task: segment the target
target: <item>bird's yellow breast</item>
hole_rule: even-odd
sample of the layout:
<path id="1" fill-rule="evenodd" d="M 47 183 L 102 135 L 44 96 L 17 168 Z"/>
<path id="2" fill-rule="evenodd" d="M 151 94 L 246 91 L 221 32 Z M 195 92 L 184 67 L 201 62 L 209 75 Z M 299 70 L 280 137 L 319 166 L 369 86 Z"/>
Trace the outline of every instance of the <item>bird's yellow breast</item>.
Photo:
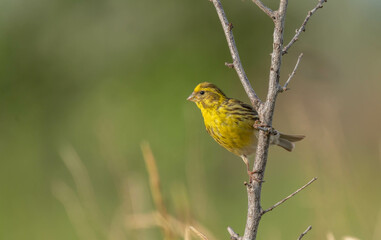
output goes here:
<path id="1" fill-rule="evenodd" d="M 257 139 L 255 135 L 255 130 L 253 126 L 254 121 L 239 115 L 233 114 L 224 107 L 220 107 L 217 109 L 201 109 L 207 131 L 214 139 L 217 142 L 222 146 L 231 152 L 237 155 L 250 155 L 255 151 L 256 147 Z"/>

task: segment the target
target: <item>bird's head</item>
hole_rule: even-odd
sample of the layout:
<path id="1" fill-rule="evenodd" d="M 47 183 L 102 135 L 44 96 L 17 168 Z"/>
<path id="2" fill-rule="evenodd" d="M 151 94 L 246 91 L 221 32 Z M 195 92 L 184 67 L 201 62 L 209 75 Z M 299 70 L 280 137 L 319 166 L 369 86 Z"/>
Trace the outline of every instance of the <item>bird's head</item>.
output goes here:
<path id="1" fill-rule="evenodd" d="M 187 98 L 187 100 L 195 102 L 200 109 L 214 108 L 219 106 L 223 101 L 227 99 L 226 95 L 215 85 L 211 83 L 205 82 L 198 84 L 191 95 Z"/>

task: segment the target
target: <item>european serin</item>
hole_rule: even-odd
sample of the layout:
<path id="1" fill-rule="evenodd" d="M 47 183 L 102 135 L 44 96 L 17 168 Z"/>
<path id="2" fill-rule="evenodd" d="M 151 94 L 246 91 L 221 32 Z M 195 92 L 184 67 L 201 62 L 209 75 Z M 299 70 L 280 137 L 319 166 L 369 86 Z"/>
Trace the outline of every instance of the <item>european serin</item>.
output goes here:
<path id="1" fill-rule="evenodd" d="M 241 157 L 246 165 L 249 176 L 251 176 L 253 172 L 250 171 L 248 158 L 247 157 L 255 152 L 257 144 L 258 130 L 253 126 L 259 119 L 257 112 L 251 106 L 233 98 L 229 98 L 215 85 L 211 83 L 205 82 L 197 85 L 192 94 L 186 99 L 195 102 L 200 109 L 203 117 L 207 132 L 212 136 L 214 140 L 229 151 Z M 270 144 L 277 145 L 291 152 L 294 147 L 294 142 L 302 140 L 305 136 L 299 135 L 290 135 L 279 133 L 275 135 L 271 135 Z"/>

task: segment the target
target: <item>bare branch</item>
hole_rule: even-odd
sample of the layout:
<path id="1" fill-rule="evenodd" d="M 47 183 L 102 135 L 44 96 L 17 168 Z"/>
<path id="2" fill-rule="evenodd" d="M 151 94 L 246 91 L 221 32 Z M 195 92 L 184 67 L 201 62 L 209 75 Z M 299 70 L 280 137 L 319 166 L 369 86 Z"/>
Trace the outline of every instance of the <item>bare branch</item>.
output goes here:
<path id="1" fill-rule="evenodd" d="M 226 38 L 230 51 L 233 61 L 233 65 L 244 88 L 252 104 L 257 111 L 261 105 L 261 101 L 253 89 L 247 77 L 240 60 L 239 54 L 237 49 L 232 31 L 233 26 L 227 19 L 220 0 L 211 0 L 215 7 L 218 15 L 225 34 Z"/>
<path id="2" fill-rule="evenodd" d="M 257 6 L 271 18 L 274 19 L 274 15 L 273 10 L 264 5 L 260 0 L 252 0 Z"/>
<path id="3" fill-rule="evenodd" d="M 293 193 L 288 196 L 271 207 L 267 209 L 262 211 L 262 215 L 268 212 L 273 210 L 273 209 L 277 207 L 292 197 L 311 184 L 318 179 L 315 177 L 306 184 L 297 190 Z"/>
<path id="4" fill-rule="evenodd" d="M 232 240 L 240 240 L 243 238 L 241 237 L 236 233 L 235 232 L 230 226 L 227 228 L 227 229 L 231 237 L 229 238 Z"/>
<path id="5" fill-rule="evenodd" d="M 309 231 L 312 229 L 312 226 L 309 226 L 298 238 L 297 240 L 301 240 L 308 232 Z"/>
<path id="6" fill-rule="evenodd" d="M 323 7 L 323 3 L 328 1 L 326 0 L 319 0 L 319 1 L 315 8 L 314 8 L 310 11 L 308 13 L 305 19 L 300 28 L 296 30 L 296 33 L 289 43 L 283 48 L 282 53 L 283 55 L 286 54 L 290 47 L 297 41 L 300 34 L 305 31 L 305 28 L 307 23 L 312 15 L 319 9 Z"/>
<path id="7" fill-rule="evenodd" d="M 287 87 L 289 83 L 294 76 L 295 74 L 301 59 L 303 57 L 303 53 L 301 53 L 298 58 L 295 66 L 293 71 L 292 72 L 289 76 L 288 80 L 286 82 L 282 88 L 280 85 L 278 91 L 281 92 L 283 92 L 289 90 Z"/>
<path id="8" fill-rule="evenodd" d="M 280 0 L 279 9 L 275 12 L 276 16 L 274 20 L 273 43 L 273 50 L 271 56 L 271 61 L 269 79 L 269 85 L 266 100 L 258 110 L 260 121 L 267 126 L 271 127 L 273 115 L 275 107 L 276 99 L 278 92 L 279 80 L 282 56 L 283 42 L 283 33 L 288 0 Z M 260 222 L 263 210 L 260 203 L 262 186 L 263 181 L 253 181 L 247 185 L 248 203 L 248 209 L 245 230 L 243 237 L 243 240 L 255 240 L 258 230 L 259 222 Z M 268 156 L 268 152 L 270 144 L 270 135 L 266 132 L 260 129 L 259 133 L 256 154 L 253 170 L 255 179 L 263 180 Z"/>

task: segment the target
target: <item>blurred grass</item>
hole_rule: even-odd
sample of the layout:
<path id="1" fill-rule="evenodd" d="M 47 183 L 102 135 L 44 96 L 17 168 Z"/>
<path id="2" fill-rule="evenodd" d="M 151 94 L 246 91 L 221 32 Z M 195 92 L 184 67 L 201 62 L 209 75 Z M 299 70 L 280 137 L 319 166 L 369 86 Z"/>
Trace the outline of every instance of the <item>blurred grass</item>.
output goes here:
<path id="1" fill-rule="evenodd" d="M 226 226 L 230 225 L 239 233 L 243 232 L 246 209 L 246 192 L 242 184 L 246 177 L 241 161 L 214 143 L 205 131 L 199 111 L 185 100 L 197 83 L 204 81 L 214 82 L 230 96 L 248 101 L 234 71 L 223 66 L 230 57 L 215 11 L 208 1 L 181 1 L 168 0 L 159 2 L 125 1 L 1 0 L 0 8 L 0 154 L 2 161 L 0 172 L 0 239 L 161 239 L 159 229 L 131 230 L 125 224 L 127 215 L 151 213 L 155 208 L 150 195 L 148 179 L 139 145 L 144 138 L 149 142 L 156 159 L 162 185 L 162 193 L 169 213 L 186 223 L 192 219 L 203 225 L 218 239 L 227 238 Z M 282 79 L 286 80 L 294 65 L 299 52 L 304 52 L 304 58 L 288 92 L 281 95 L 278 102 L 274 125 L 284 132 L 307 134 L 306 140 L 300 143 L 292 155 L 274 147 L 270 153 L 263 195 L 263 207 L 271 206 L 316 175 L 320 179 L 305 191 L 262 219 L 259 237 L 265 239 L 295 239 L 310 223 L 314 229 L 306 236 L 312 239 L 327 239 L 329 232 L 339 240 L 344 236 L 354 236 L 360 239 L 380 239 L 381 192 L 377 186 L 381 182 L 380 123 L 380 33 L 376 31 L 381 19 L 378 13 L 381 7 L 378 1 L 353 1 L 330 1 L 310 21 L 305 32 L 283 60 Z M 234 32 L 243 63 L 249 77 L 261 97 L 265 96 L 272 34 L 271 23 L 250 1 L 223 1 L 229 19 L 234 23 Z M 290 38 L 315 1 L 290 1 L 286 27 L 286 41 Z M 65 152 L 81 159 L 83 171 L 74 176 L 65 166 Z M 87 177 L 88 185 L 79 186 L 77 178 Z M 275 6 L 275 0 L 268 4 Z M 80 195 L 89 191 L 90 195 Z"/>

